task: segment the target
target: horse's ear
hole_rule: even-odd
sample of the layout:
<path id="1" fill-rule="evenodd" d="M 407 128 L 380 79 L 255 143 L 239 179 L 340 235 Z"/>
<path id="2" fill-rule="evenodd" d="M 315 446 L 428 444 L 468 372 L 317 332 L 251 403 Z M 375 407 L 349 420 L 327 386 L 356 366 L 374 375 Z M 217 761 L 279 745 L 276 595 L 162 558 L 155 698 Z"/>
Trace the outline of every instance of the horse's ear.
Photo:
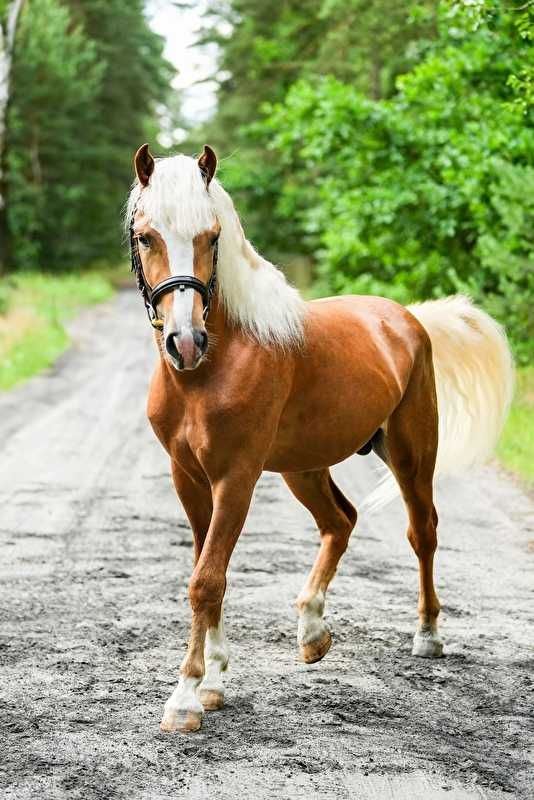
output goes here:
<path id="1" fill-rule="evenodd" d="M 217 157 L 213 149 L 208 145 L 204 145 L 204 149 L 202 154 L 197 161 L 200 169 L 206 178 L 206 185 L 208 186 L 216 172 L 217 164 Z"/>
<path id="2" fill-rule="evenodd" d="M 135 171 L 138 179 L 142 186 L 146 187 L 153 172 L 154 171 L 155 163 L 154 159 L 149 149 L 149 145 L 145 142 L 137 151 L 134 158 Z"/>

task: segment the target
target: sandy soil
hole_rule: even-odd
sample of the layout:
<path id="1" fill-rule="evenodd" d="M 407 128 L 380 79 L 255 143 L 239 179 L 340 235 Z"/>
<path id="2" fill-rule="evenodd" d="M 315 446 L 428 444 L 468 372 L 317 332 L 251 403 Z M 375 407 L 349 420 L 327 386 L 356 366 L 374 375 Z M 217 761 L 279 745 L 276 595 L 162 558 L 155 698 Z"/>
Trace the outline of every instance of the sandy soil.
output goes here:
<path id="1" fill-rule="evenodd" d="M 226 606 L 227 631 L 232 649 L 225 710 L 207 715 L 200 734 L 162 735 L 157 728 L 163 705 L 174 684 L 187 637 L 189 617 L 186 588 L 192 560 L 190 532 L 171 485 L 166 458 L 148 428 L 144 413 L 146 385 L 155 355 L 139 298 L 126 291 L 110 304 L 82 315 L 73 327 L 74 345 L 51 372 L 0 399 L 0 539 L 2 544 L 0 780 L 5 798 L 303 798 L 526 798 L 534 795 L 533 649 L 534 526 L 532 502 L 491 467 L 441 487 L 436 501 L 441 518 L 436 584 L 443 604 L 442 631 L 447 656 L 434 662 L 410 657 L 410 642 L 416 620 L 417 564 L 405 538 L 405 518 L 400 502 L 374 517 L 361 518 L 329 596 L 326 613 L 336 639 L 322 663 L 306 667 L 297 660 L 294 600 L 314 557 L 318 538 L 307 512 L 289 495 L 278 476 L 266 474 L 259 483 L 249 518 L 232 560 Z M 340 484 L 356 504 L 375 482 L 372 457 L 356 457 L 334 469 Z"/>

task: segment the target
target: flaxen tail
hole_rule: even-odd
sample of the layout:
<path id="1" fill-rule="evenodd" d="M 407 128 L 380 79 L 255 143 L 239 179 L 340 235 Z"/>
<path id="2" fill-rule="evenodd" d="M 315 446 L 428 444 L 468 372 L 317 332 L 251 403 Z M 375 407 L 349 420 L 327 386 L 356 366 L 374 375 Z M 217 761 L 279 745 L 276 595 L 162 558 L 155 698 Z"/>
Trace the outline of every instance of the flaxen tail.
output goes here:
<path id="1" fill-rule="evenodd" d="M 485 463 L 492 455 L 507 415 L 514 388 L 514 364 L 505 333 L 501 326 L 487 314 L 478 308 L 465 296 L 457 295 L 442 299 L 408 306 L 408 310 L 419 320 L 429 334 L 432 345 L 439 418 L 439 440 L 435 476 L 457 474 L 473 466 Z M 392 474 L 388 473 L 360 507 L 375 509 L 384 505 L 400 493 Z"/>

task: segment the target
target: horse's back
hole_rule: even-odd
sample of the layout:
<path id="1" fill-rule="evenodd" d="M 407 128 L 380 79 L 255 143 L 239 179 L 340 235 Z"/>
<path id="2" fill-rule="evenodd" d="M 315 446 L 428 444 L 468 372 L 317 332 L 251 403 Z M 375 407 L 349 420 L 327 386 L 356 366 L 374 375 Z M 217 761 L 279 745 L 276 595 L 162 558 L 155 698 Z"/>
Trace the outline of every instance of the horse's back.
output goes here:
<path id="1" fill-rule="evenodd" d="M 420 323 L 408 309 L 395 301 L 383 297 L 363 295 L 343 295 L 333 297 L 319 298 L 308 303 L 308 321 L 314 328 L 318 324 L 324 331 L 348 325 L 347 332 L 365 331 L 367 337 L 377 338 L 381 341 L 390 337 L 398 341 L 403 340 L 403 344 L 410 350 L 417 348 L 428 339 L 426 332 Z"/>
<path id="2" fill-rule="evenodd" d="M 419 357 L 430 356 L 430 344 L 428 336 L 422 325 L 406 308 L 392 300 L 371 296 L 346 295 L 337 297 L 319 299 L 309 303 L 306 325 L 306 353 L 315 361 L 321 361 L 324 370 L 326 364 L 330 363 L 337 369 L 339 361 L 344 364 L 344 368 L 354 379 L 363 380 L 379 371 L 388 382 L 394 381 L 402 394 L 406 386 L 414 363 Z"/>

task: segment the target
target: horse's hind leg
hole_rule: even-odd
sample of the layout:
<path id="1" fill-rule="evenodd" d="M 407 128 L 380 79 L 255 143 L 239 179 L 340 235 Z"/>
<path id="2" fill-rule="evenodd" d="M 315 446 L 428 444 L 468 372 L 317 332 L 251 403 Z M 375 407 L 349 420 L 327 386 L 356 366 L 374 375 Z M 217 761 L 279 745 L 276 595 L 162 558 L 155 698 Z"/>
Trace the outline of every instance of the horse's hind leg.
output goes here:
<path id="1" fill-rule="evenodd" d="M 349 538 L 357 518 L 356 510 L 344 496 L 332 479 L 328 469 L 315 471 L 282 474 L 292 492 L 312 514 L 318 526 L 321 536 L 320 549 L 305 585 L 297 598 L 296 604 L 299 612 L 298 641 L 302 657 L 305 662 L 310 663 L 320 660 L 327 652 L 331 643 L 331 634 L 323 618 L 325 595 L 327 588 L 335 573 L 339 561 L 347 546 Z"/>
<path id="2" fill-rule="evenodd" d="M 437 447 L 437 412 L 432 367 L 427 358 L 416 366 L 403 400 L 388 420 L 385 441 L 387 462 L 394 473 L 402 493 L 409 517 L 408 539 L 419 560 L 419 580 L 420 584 L 418 609 L 420 622 L 414 637 L 412 654 L 424 657 L 438 657 L 442 655 L 442 645 L 438 635 L 437 622 L 440 606 L 433 582 L 433 561 L 437 543 L 436 531 L 438 519 L 433 502 L 433 490 L 432 483 Z"/>

